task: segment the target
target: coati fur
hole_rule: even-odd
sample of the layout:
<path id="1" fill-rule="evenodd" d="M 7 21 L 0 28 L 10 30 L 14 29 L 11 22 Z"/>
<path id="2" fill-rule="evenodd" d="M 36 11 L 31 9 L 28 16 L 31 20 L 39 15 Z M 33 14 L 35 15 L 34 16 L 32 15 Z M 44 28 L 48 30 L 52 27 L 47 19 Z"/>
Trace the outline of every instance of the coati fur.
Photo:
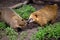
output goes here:
<path id="1" fill-rule="evenodd" d="M 23 18 L 22 18 L 12 9 L 8 7 L 2 7 L 0 10 L 1 13 L 0 13 L 2 21 L 4 21 L 5 22 L 13 28 L 16 29 L 17 28 L 21 28 L 21 29 L 25 28 L 26 22 Z"/>
<path id="2" fill-rule="evenodd" d="M 49 22 L 53 23 L 56 19 L 57 15 L 57 10 L 58 8 L 57 4 L 53 4 L 55 5 L 47 5 L 39 10 L 35 12 L 31 13 L 31 14 L 29 18 L 29 22 L 33 22 L 33 21 L 37 23 L 41 26 L 43 26 Z"/>

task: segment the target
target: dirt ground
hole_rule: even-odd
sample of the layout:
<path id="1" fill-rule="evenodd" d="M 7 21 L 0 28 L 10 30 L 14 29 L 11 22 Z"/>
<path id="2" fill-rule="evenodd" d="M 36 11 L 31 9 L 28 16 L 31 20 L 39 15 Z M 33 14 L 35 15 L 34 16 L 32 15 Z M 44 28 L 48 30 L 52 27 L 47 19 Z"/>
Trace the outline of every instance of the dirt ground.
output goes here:
<path id="1" fill-rule="evenodd" d="M 11 0 L 9 1 L 5 0 L 1 0 L 3 1 L 0 0 L 0 9 L 2 7 L 9 7 L 14 5 L 22 1 L 19 0 Z M 31 35 L 36 33 L 37 32 L 37 28 L 31 28 L 33 29 L 28 29 L 19 33 L 19 35 L 20 35 L 22 32 L 27 32 L 27 36 L 23 39 L 26 40 L 30 40 Z M 41 9 L 39 8 L 43 7 L 43 5 L 39 5 L 33 4 L 31 5 L 37 9 L 35 10 Z M 58 15 L 56 21 L 56 22 L 60 22 L 60 9 L 58 9 Z M 30 24 L 27 26 L 31 27 L 34 27 L 38 25 L 36 24 Z M 9 39 L 5 36 L 0 40 L 7 40 Z M 20 37 L 22 36 L 19 36 L 18 35 L 18 39 L 16 40 L 20 40 Z M 32 26 L 30 26 L 30 25 L 31 25 Z"/>

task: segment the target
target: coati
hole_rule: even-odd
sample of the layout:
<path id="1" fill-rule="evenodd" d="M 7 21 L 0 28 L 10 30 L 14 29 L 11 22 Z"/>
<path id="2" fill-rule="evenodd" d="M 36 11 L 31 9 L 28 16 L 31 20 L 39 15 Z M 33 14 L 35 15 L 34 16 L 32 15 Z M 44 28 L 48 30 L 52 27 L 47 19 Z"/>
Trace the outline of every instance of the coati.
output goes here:
<path id="1" fill-rule="evenodd" d="M 49 22 L 53 23 L 55 20 L 57 15 L 57 11 L 58 7 L 57 4 L 53 4 L 55 5 L 47 5 L 39 10 L 35 12 L 31 13 L 31 14 L 28 20 L 29 24 L 31 22 L 35 22 L 39 24 L 41 26 L 43 26 Z"/>
<path id="2" fill-rule="evenodd" d="M 25 29 L 26 21 L 22 18 L 12 9 L 8 7 L 2 7 L 0 10 L 1 11 L 0 16 L 1 14 L 2 21 L 3 21 L 10 25 L 13 29 L 19 28 L 23 29 L 24 27 Z"/>

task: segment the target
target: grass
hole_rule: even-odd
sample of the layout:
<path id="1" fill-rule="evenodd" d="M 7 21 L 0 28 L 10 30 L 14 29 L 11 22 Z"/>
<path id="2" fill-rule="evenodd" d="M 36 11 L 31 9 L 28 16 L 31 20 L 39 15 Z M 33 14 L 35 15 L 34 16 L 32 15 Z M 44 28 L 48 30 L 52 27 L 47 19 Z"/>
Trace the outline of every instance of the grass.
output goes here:
<path id="1" fill-rule="evenodd" d="M 31 13 L 35 11 L 36 11 L 36 9 L 30 5 L 23 5 L 22 7 L 18 9 L 13 9 L 24 19 L 28 19 Z"/>
<path id="2" fill-rule="evenodd" d="M 46 25 L 46 27 L 44 28 L 40 27 L 38 28 L 38 32 L 36 34 L 32 35 L 31 40 L 46 40 L 50 40 L 50 38 L 55 38 L 57 40 L 60 36 L 60 22 L 59 22 L 57 23 L 56 23 L 52 25 L 50 24 L 51 25 Z M 48 39 L 46 39 L 46 38 L 47 38 Z"/>

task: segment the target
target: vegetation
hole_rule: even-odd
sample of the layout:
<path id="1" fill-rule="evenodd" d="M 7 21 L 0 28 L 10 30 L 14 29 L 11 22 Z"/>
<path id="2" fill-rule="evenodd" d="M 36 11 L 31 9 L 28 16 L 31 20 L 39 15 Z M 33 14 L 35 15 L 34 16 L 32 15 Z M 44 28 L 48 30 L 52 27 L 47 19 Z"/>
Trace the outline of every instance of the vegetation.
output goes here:
<path id="1" fill-rule="evenodd" d="M 14 31 L 11 27 L 6 27 L 9 26 L 4 23 L 6 22 L 0 22 L 0 40 L 3 36 L 7 35 L 9 39 L 10 40 L 16 40 L 17 39 L 17 35 L 18 35 L 16 31 L 15 33 L 15 29 Z"/>
<path id="2" fill-rule="evenodd" d="M 10 40 L 17 40 L 18 33 L 16 32 L 14 32 L 16 31 L 9 27 L 6 28 L 6 33 L 9 39 Z"/>
<path id="3" fill-rule="evenodd" d="M 6 27 L 5 23 L 4 22 L 0 22 L 0 30 L 4 30 Z"/>
<path id="4" fill-rule="evenodd" d="M 0 40 L 5 34 L 6 33 L 2 30 L 5 30 L 6 26 L 4 22 L 0 22 Z"/>
<path id="5" fill-rule="evenodd" d="M 35 8 L 30 5 L 23 5 L 22 7 L 18 9 L 14 9 L 22 18 L 27 19 L 29 18 L 30 14 L 36 10 Z"/>
<path id="6" fill-rule="evenodd" d="M 54 39 L 58 40 L 59 37 L 60 39 L 60 22 L 58 23 L 56 23 L 52 25 L 50 23 L 49 27 L 47 24 L 45 28 L 40 27 L 38 28 L 38 32 L 32 36 L 31 40 L 51 40 L 51 38 L 56 38 Z"/>

